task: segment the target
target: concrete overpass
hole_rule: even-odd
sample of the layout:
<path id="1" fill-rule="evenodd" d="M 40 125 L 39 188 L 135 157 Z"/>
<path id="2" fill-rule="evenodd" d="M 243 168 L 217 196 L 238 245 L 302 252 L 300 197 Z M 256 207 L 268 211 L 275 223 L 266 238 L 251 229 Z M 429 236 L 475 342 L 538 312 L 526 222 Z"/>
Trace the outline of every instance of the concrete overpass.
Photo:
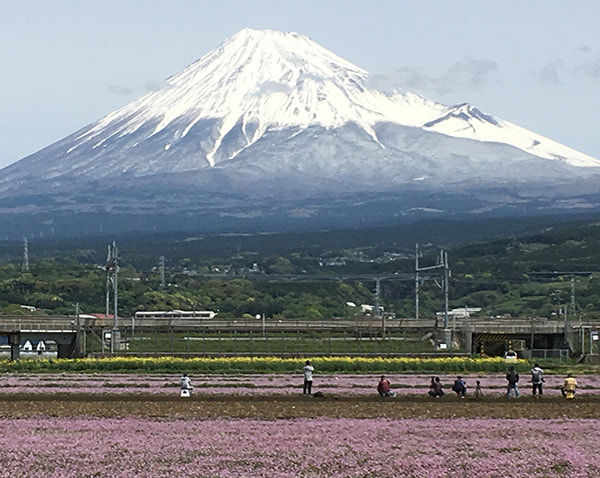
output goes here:
<path id="1" fill-rule="evenodd" d="M 54 341 L 57 346 L 57 356 L 60 358 L 70 358 L 76 356 L 77 350 L 77 325 L 74 317 L 64 316 L 0 316 L 0 336 L 8 337 L 8 343 L 11 349 L 11 360 L 15 360 L 19 358 L 20 354 L 20 347 L 23 342 L 28 340 L 34 342 L 42 340 L 45 342 Z"/>
<path id="2" fill-rule="evenodd" d="M 551 320 L 543 318 L 472 318 L 451 320 L 447 331 L 442 330 L 442 325 L 433 319 L 364 318 L 310 319 L 194 319 L 184 318 L 172 319 L 150 318 L 139 320 L 130 317 L 118 319 L 118 329 L 124 333 L 133 332 L 166 332 L 222 331 L 243 333 L 264 331 L 273 332 L 298 330 L 364 332 L 377 335 L 390 336 L 397 333 L 410 332 L 425 334 L 431 332 L 438 342 L 447 342 L 448 336 L 467 353 L 478 353 L 482 347 L 494 342 L 523 341 L 529 349 L 569 349 L 570 337 L 577 337 L 582 324 L 567 323 L 563 320 Z M 54 341 L 57 345 L 59 358 L 76 357 L 80 352 L 80 335 L 85 331 L 94 333 L 101 337 L 102 332 L 114 328 L 114 319 L 80 318 L 73 316 L 0 316 L 0 336 L 6 336 L 11 347 L 11 359 L 19 359 L 19 347 L 25 340 L 36 341 Z M 600 323 L 587 323 L 582 326 L 589 329 L 600 329 Z"/>
<path id="3" fill-rule="evenodd" d="M 528 350 L 571 350 L 571 339 L 576 331 L 574 326 L 562 320 L 551 320 L 543 318 L 513 318 L 491 319 L 461 319 L 457 324 L 456 329 L 459 333 L 464 349 L 471 353 L 479 353 L 487 351 L 485 346 L 496 343 L 512 343 L 514 349 L 526 348 Z M 524 347 L 515 345 L 523 343 Z"/>

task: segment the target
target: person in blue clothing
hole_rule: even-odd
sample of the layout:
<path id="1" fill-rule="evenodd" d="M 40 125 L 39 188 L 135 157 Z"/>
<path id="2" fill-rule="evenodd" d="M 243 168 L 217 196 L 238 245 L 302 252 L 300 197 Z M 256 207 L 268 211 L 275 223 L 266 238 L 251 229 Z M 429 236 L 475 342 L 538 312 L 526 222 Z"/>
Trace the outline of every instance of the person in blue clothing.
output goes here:
<path id="1" fill-rule="evenodd" d="M 454 383 L 452 387 L 452 390 L 456 393 L 458 397 L 463 398 L 465 398 L 467 389 L 467 385 L 465 380 L 460 376 L 458 376 Z"/>
<path id="2" fill-rule="evenodd" d="M 509 397 L 511 396 L 511 393 L 514 389 L 514 395 L 517 399 L 520 395 L 518 387 L 519 375 L 515 370 L 513 366 L 511 366 L 508 371 L 506 375 L 506 379 L 508 383 L 507 388 L 506 396 Z"/>

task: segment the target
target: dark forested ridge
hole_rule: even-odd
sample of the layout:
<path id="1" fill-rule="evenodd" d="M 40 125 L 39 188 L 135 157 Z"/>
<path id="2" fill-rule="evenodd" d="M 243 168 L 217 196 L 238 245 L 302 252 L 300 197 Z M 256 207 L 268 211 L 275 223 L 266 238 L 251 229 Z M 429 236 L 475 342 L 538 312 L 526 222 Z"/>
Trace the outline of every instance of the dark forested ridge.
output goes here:
<path id="1" fill-rule="evenodd" d="M 600 317 L 600 225 L 588 217 L 570 221 L 549 217 L 471 221 L 428 221 L 385 228 L 286 234 L 249 234 L 209 236 L 171 233 L 87 238 L 59 241 L 29 238 L 29 271 L 23 271 L 24 248 L 22 242 L 0 242 L 0 307 L 4 314 L 24 313 L 23 305 L 37 307 L 39 313 L 73 313 L 76 302 L 85 313 L 104 312 L 106 245 L 116 238 L 120 256 L 119 297 L 120 314 L 127 317 L 137 310 L 206 309 L 218 311 L 220 318 L 260 314 L 285 318 L 308 317 L 342 317 L 354 313 L 346 303 L 372 304 L 376 276 L 381 278 L 381 302 L 386 311 L 407 317 L 414 316 L 414 291 L 415 243 L 419 242 L 423 257 L 419 260 L 422 266 L 435 265 L 440 247 L 447 251 L 451 270 L 450 307 L 483 307 L 482 314 L 542 317 L 550 317 L 571 303 L 571 292 L 575 291 L 577 313 L 590 317 Z M 441 292 L 432 279 L 421 285 L 421 316 L 432 315 L 443 307 Z M 160 287 L 159 256 L 165 257 L 165 285 Z"/>

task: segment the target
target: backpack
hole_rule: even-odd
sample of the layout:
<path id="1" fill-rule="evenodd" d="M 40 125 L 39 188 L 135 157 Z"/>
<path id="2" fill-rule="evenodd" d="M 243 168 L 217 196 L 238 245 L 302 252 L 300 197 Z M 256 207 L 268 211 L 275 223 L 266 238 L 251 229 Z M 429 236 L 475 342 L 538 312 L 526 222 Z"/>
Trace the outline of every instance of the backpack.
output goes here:
<path id="1" fill-rule="evenodd" d="M 518 374 L 513 370 L 511 370 L 507 375 L 507 379 L 510 384 L 515 384 L 518 382 L 519 378 Z"/>
<path id="2" fill-rule="evenodd" d="M 535 383 L 541 383 L 541 375 L 540 370 L 532 370 L 532 382 Z"/>
<path id="3" fill-rule="evenodd" d="M 452 387 L 452 389 L 454 392 L 458 392 L 462 391 L 464 387 L 462 381 L 457 379 L 454 383 Z"/>

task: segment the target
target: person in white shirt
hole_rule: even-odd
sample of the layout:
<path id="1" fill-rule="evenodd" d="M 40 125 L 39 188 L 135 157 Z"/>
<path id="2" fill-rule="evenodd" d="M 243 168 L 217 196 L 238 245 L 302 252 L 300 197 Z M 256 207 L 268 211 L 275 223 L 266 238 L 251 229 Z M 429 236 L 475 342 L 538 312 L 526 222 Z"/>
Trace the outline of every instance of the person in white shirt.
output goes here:
<path id="1" fill-rule="evenodd" d="M 532 387 L 532 391 L 534 398 L 536 395 L 536 391 L 539 392 L 539 397 L 542 397 L 543 393 L 543 383 L 545 382 L 544 375 L 543 371 L 537 363 L 536 363 L 531 370 L 532 378 L 531 377 Z"/>
<path id="2" fill-rule="evenodd" d="M 181 377 L 180 382 L 181 390 L 189 390 L 191 394 L 192 390 L 193 392 L 193 387 L 191 383 L 191 379 L 189 377 L 185 372 Z"/>
<path id="3" fill-rule="evenodd" d="M 303 394 L 307 394 L 311 395 L 313 379 L 312 373 L 313 375 L 314 368 L 311 364 L 310 360 L 307 360 L 304 367 L 303 366 L 304 381 Z"/>

